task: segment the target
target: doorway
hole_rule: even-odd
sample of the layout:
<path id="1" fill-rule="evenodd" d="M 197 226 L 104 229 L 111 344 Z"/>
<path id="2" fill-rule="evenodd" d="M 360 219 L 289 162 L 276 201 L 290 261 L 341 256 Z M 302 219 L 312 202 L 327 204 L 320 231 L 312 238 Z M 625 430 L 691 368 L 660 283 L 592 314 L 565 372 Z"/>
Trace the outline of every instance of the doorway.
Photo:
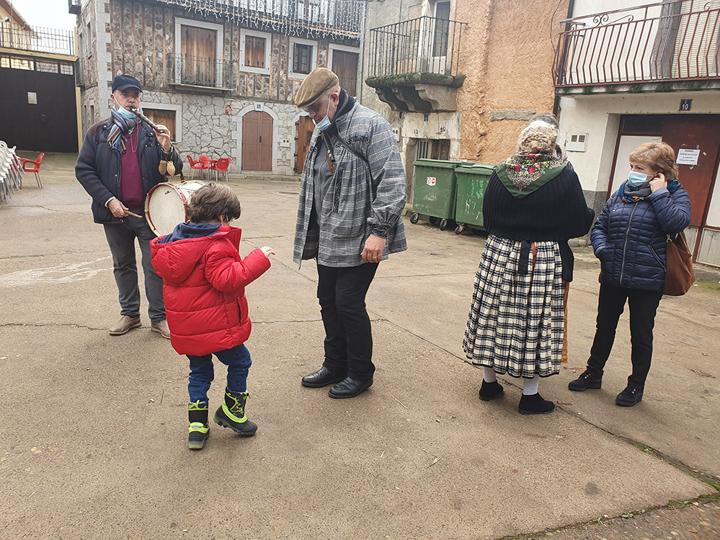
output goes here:
<path id="1" fill-rule="evenodd" d="M 301 116 L 296 123 L 296 132 L 295 143 L 296 141 L 295 164 L 294 171 L 299 174 L 303 171 L 305 159 L 310 146 L 310 142 L 314 131 L 315 123 L 307 116 Z"/>
<path id="2" fill-rule="evenodd" d="M 251 111 L 243 116 L 242 125 L 242 170 L 251 171 L 272 171 L 273 125 L 273 119 L 268 113 L 260 111 Z"/>

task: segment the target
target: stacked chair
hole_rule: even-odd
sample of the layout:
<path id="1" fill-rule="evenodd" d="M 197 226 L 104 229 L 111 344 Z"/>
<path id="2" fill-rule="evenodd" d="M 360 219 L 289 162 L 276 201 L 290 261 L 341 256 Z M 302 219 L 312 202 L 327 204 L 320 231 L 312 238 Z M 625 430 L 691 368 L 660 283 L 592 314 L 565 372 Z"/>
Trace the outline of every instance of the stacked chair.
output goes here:
<path id="1" fill-rule="evenodd" d="M 15 151 L 15 147 L 9 148 L 5 141 L 0 141 L 0 203 L 6 202 L 11 196 L 13 192 L 22 189 L 23 171 L 23 162 L 22 158 L 18 157 Z"/>

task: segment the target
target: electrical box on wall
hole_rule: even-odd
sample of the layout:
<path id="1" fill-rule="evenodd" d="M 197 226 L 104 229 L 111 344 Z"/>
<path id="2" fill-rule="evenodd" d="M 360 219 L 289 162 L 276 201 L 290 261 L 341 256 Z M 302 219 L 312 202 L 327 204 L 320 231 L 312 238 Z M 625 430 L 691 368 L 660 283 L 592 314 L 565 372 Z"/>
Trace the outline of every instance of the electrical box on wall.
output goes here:
<path id="1" fill-rule="evenodd" d="M 566 151 L 581 152 L 585 152 L 586 150 L 587 139 L 588 135 L 579 133 L 571 133 L 573 134 L 568 134 L 565 145 Z"/>
<path id="2" fill-rule="evenodd" d="M 289 148 L 290 146 L 290 139 L 284 138 L 280 140 L 279 146 L 285 148 Z"/>
<path id="3" fill-rule="evenodd" d="M 400 142 L 400 137 L 401 139 L 400 133 L 400 129 L 398 128 L 392 128 L 392 131 L 396 142 Z"/>

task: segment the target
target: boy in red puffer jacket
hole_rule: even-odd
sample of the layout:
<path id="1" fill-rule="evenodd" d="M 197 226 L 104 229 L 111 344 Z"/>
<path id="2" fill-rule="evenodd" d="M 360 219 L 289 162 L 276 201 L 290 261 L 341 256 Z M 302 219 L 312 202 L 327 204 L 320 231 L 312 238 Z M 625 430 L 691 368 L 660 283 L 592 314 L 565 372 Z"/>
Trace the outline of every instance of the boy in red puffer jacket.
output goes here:
<path id="1" fill-rule="evenodd" d="M 269 255 L 274 253 L 270 247 L 257 248 L 242 260 L 239 254 L 240 229 L 227 224 L 241 215 L 240 201 L 228 187 L 216 184 L 207 184 L 194 193 L 188 206 L 189 223 L 178 224 L 171 234 L 154 239 L 151 244 L 153 266 L 164 282 L 164 296 L 172 347 L 179 353 L 188 355 L 190 370 L 188 387 L 190 399 L 188 408 L 189 424 L 188 447 L 193 450 L 202 449 L 208 437 L 208 391 L 214 376 L 212 354 L 228 367 L 227 382 L 224 401 L 213 416 L 217 424 L 231 429 L 242 436 L 253 436 L 258 427 L 247 418 L 245 411 L 248 396 L 246 380 L 251 363 L 250 353 L 244 344 L 250 336 L 251 328 L 244 288 L 270 268 Z"/>

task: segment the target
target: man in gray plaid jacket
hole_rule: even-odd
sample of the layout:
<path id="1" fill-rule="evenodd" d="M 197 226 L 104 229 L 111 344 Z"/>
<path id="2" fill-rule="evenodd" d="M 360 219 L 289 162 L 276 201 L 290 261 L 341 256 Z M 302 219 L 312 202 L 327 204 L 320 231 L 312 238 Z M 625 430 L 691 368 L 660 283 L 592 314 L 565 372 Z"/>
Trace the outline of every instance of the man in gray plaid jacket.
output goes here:
<path id="1" fill-rule="evenodd" d="M 316 125 L 302 175 L 294 250 L 294 261 L 316 258 L 318 271 L 318 296 L 326 335 L 324 343 L 324 362 L 320 369 L 304 377 L 301 382 L 305 387 L 317 388 L 332 385 L 328 395 L 333 398 L 352 398 L 368 389 L 373 384 L 372 339 L 371 325 L 365 305 L 365 297 L 380 263 L 391 254 L 407 249 L 402 216 L 406 198 L 404 170 L 390 125 L 377 113 L 359 104 L 340 87 L 337 75 L 327 68 L 317 68 L 305 78 L 294 99 L 296 105 L 306 111 Z"/>

